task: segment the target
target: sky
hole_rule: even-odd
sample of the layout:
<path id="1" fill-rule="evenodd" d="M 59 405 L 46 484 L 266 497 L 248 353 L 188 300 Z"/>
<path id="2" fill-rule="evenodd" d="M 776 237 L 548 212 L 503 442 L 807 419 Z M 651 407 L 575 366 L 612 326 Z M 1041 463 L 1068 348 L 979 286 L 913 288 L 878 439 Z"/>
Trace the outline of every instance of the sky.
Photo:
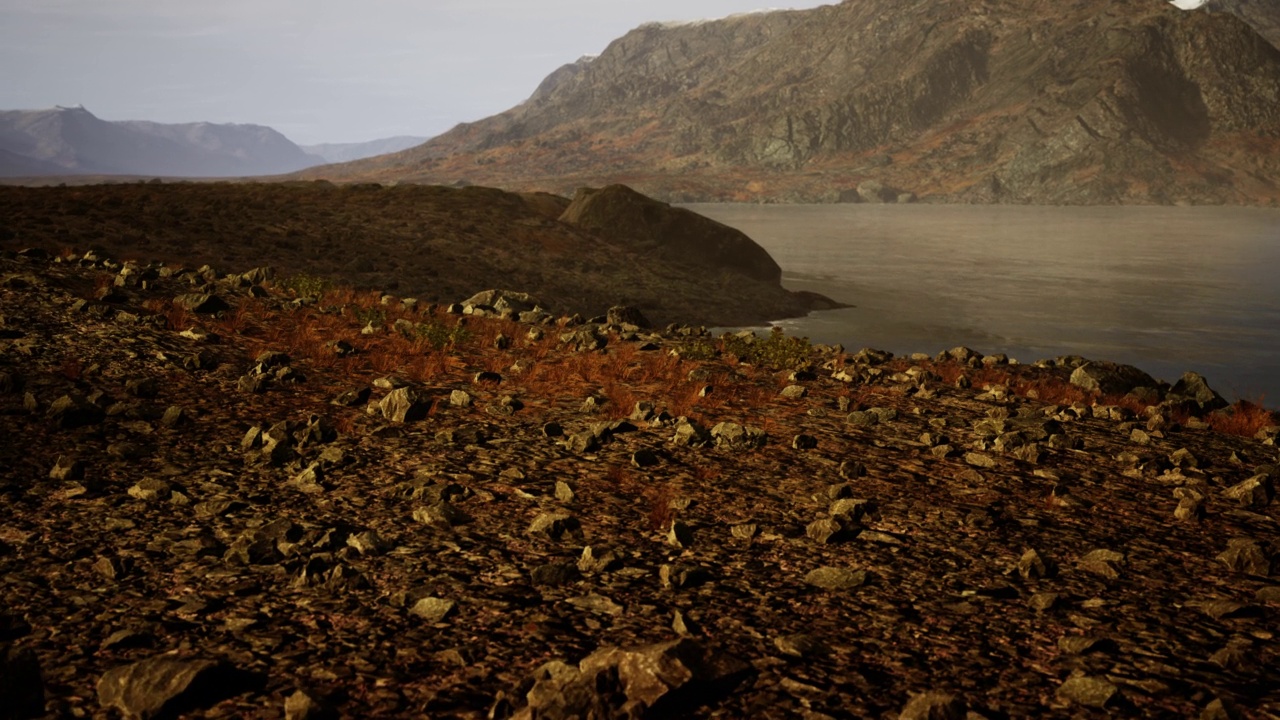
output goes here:
<path id="1" fill-rule="evenodd" d="M 0 109 L 35 109 L 81 105 L 105 120 L 199 121 L 252 123 L 272 126 L 297 143 L 356 142 L 398 135 L 435 136 L 460 122 L 476 120 L 506 110 L 529 96 L 544 77 L 563 64 L 600 52 L 612 41 L 644 22 L 714 18 L 769 7 L 755 0 L 247 0 L 0 0 Z M 807 8 L 831 3 L 835 0 L 790 0 L 783 7 Z"/>

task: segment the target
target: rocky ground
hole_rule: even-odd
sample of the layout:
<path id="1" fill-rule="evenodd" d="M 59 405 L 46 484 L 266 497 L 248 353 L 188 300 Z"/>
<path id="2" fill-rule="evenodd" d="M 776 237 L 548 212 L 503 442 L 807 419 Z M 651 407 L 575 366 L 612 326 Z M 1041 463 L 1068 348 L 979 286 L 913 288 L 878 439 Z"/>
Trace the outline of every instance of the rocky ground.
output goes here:
<path id="1" fill-rule="evenodd" d="M 786 337 L 713 339 L 692 328 L 647 329 L 642 316 L 617 307 L 601 318 L 554 317 L 517 295 L 492 294 L 452 308 L 341 289 L 302 299 L 274 285 L 266 269 L 237 274 L 115 261 L 94 255 L 5 252 L 0 258 L 0 699 L 1 717 L 524 717 L 961 718 L 1134 716 L 1227 718 L 1280 716 L 1280 583 L 1270 577 L 1277 545 L 1275 417 L 1253 406 L 1227 408 L 1193 375 L 1171 389 L 1124 368 L 1070 358 L 1025 366 L 959 349 L 931 358 L 817 347 Z"/>

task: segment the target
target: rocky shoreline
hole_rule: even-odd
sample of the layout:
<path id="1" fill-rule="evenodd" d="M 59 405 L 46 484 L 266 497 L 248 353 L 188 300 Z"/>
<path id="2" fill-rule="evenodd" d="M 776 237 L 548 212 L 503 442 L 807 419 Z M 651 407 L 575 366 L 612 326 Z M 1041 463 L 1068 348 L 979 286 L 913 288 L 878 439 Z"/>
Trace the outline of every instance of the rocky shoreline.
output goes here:
<path id="1" fill-rule="evenodd" d="M 593 319 L 544 313 L 533 297 L 497 292 L 452 305 L 305 284 L 263 268 L 234 272 L 115 260 L 99 252 L 0 253 L 0 573 L 0 715 L 7 717 L 461 717 L 465 718 L 760 717 L 770 718 L 1269 717 L 1280 713 L 1280 584 L 1273 576 L 1276 541 L 1277 419 L 1249 404 L 1226 405 L 1194 374 L 1165 389 L 1125 368 L 1071 357 L 1024 366 L 959 348 L 932 357 L 815 346 L 783 335 L 714 337 L 689 326 L 649 327 L 643 312 L 619 306 Z"/>

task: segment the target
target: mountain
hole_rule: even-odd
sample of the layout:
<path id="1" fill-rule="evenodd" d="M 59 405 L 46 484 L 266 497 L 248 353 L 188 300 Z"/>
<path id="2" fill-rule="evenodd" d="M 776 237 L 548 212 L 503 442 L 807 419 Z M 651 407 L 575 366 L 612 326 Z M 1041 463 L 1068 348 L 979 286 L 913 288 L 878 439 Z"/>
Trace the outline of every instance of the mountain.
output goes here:
<path id="1" fill-rule="evenodd" d="M 226 177 L 283 174 L 320 163 L 274 129 L 260 125 L 199 123 L 167 124 L 139 121 L 110 122 L 100 119 L 82 107 L 27 111 L 0 111 L 0 176 L 55 175 L 138 175 L 184 177 Z"/>
<path id="2" fill-rule="evenodd" d="M 1179 10 L 1165 1 L 1050 0 L 848 0 L 841 4 L 808 10 L 759 13 L 693 23 L 645 24 L 615 41 L 598 57 L 558 69 L 526 102 L 497 116 L 460 126 L 415 148 L 387 157 L 311 171 L 310 177 L 486 184 L 567 194 L 578 186 L 621 182 L 666 200 L 809 201 L 912 199 L 969 202 L 1054 203 L 1270 203 L 1280 198 L 1280 51 L 1232 13 Z"/>
<path id="3" fill-rule="evenodd" d="M 306 152 L 321 158 L 326 162 L 331 163 L 347 162 L 401 151 L 421 144 L 429 138 L 413 136 L 396 136 L 366 142 L 354 143 L 330 143 L 299 146 Z"/>

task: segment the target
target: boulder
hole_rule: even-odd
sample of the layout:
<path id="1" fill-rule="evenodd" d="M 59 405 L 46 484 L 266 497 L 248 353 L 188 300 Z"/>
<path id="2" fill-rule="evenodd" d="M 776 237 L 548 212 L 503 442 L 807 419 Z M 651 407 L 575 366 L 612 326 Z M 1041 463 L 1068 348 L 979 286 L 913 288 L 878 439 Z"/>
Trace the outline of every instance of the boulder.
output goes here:
<path id="1" fill-rule="evenodd" d="M 607 312 L 606 318 L 608 324 L 620 326 L 632 326 L 643 329 L 651 328 L 652 324 L 639 309 L 629 306 L 613 306 Z"/>
<path id="2" fill-rule="evenodd" d="M 1158 385 L 1157 381 L 1143 371 L 1133 366 L 1103 361 L 1104 362 L 1088 362 L 1076 368 L 1070 377 L 1070 384 L 1090 392 L 1097 392 L 1107 395 L 1123 395 L 1142 387 L 1151 388 Z"/>
<path id="3" fill-rule="evenodd" d="M 1225 407 L 1229 404 L 1215 391 L 1208 384 L 1207 380 L 1196 372 L 1187 372 L 1178 380 L 1170 390 L 1168 396 L 1170 400 L 1183 400 L 1193 402 L 1203 410 L 1215 410 Z"/>
<path id="4" fill-rule="evenodd" d="M 379 404 L 379 408 L 384 418 L 393 422 L 402 423 L 416 421 L 425 417 L 430 407 L 430 402 L 420 396 L 418 392 L 412 388 L 404 387 L 391 391 Z"/>
<path id="5" fill-rule="evenodd" d="M 779 284 L 782 269 L 765 250 L 740 231 L 685 209 L 649 198 L 623 185 L 611 185 L 601 189 L 581 188 L 559 219 L 563 222 L 598 233 L 609 242 L 623 246 L 642 255 L 649 254 L 692 268 L 718 271 L 729 270 L 756 280 Z"/>
<path id="6" fill-rule="evenodd" d="M 98 700 L 102 708 L 116 708 L 127 717 L 142 720 L 153 718 L 176 717 L 189 710 L 207 707 L 252 688 L 254 678 L 220 661 L 162 655 L 108 670 L 97 683 Z"/>

